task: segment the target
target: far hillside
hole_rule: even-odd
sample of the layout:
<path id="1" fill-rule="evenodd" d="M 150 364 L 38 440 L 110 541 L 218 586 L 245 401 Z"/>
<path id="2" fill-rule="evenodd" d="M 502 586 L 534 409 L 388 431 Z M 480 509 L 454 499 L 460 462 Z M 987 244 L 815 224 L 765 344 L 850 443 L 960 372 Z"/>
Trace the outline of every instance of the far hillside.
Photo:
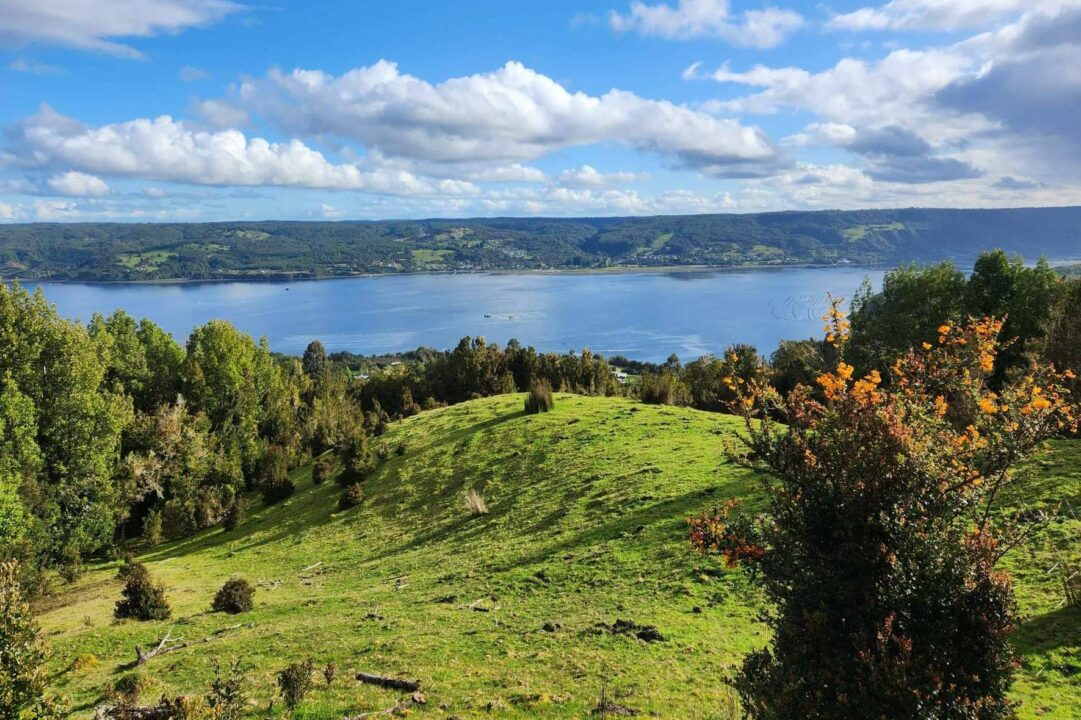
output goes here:
<path id="1" fill-rule="evenodd" d="M 771 266 L 791 264 L 886 263 L 974 258 L 981 251 L 995 246 L 1030 257 L 1074 258 L 1081 252 L 1081 207 L 982 210 L 912 209 L 606 218 L 505 218 L 412 220 L 365 222 L 265 222 L 130 224 L 41 223 L 0 225 L 0 278 L 100 281 L 188 279 L 246 279 L 334 277 L 378 273 L 694 266 Z"/>
<path id="2" fill-rule="evenodd" d="M 261 717 L 276 692 L 275 673 L 290 662 L 312 658 L 317 670 L 334 661 L 339 675 L 329 690 L 320 678 L 293 717 L 331 719 L 393 708 L 406 694 L 354 682 L 355 671 L 419 680 L 428 704 L 410 709 L 414 717 L 588 718 L 601 697 L 650 718 L 735 718 L 732 696 L 723 681 L 747 651 L 765 645 L 768 635 L 756 619 L 762 597 L 745 575 L 691 550 L 686 518 L 735 496 L 754 508 L 760 501 L 760 478 L 728 459 L 741 423 L 731 416 L 622 399 L 557 394 L 550 414 L 524 415 L 521 395 L 503 395 L 425 412 L 394 424 L 371 443 L 383 460 L 364 486 L 359 507 L 338 509 L 342 490 L 332 480 L 313 486 L 309 464 L 292 471 L 298 494 L 270 508 L 255 501 L 249 518 L 232 531 L 215 528 L 178 542 L 140 550 L 138 558 L 165 584 L 174 619 L 154 622 L 114 621 L 113 608 L 122 588 L 115 562 L 100 564 L 48 601 L 40 618 L 53 653 L 50 670 L 54 687 L 73 698 L 77 717 L 90 717 L 108 685 L 129 674 L 136 646 L 152 649 L 165 634 L 192 644 L 136 667 L 147 703 L 165 694 L 202 693 L 213 675 L 212 658 L 240 657 L 249 669 L 251 717 Z M 1071 718 L 1081 702 L 1081 610 L 1063 609 L 1061 589 L 1051 568 L 1061 547 L 1078 560 L 1081 520 L 1065 519 L 1009 558 L 1024 622 L 1015 637 L 1021 670 L 1012 692 L 1023 718 Z M 1059 440 L 1027 466 L 1001 512 L 1047 507 L 1081 498 L 1081 443 Z M 255 610 L 235 616 L 208 612 L 216 589 L 237 574 L 255 584 Z M 467 508 L 468 492 L 475 491 L 488 512 Z"/>

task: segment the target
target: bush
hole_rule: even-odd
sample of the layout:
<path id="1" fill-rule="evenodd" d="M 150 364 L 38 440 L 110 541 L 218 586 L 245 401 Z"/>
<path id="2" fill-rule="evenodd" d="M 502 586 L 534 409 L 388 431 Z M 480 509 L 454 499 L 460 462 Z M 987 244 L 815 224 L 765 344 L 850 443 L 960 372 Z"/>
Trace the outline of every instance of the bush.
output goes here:
<path id="1" fill-rule="evenodd" d="M 358 482 L 346 488 L 339 500 L 338 508 L 341 512 L 357 506 L 363 501 L 364 493 L 362 487 Z"/>
<path id="2" fill-rule="evenodd" d="M 404 441 L 400 441 L 395 448 L 395 454 L 400 457 L 405 455 L 407 451 L 407 445 Z"/>
<path id="3" fill-rule="evenodd" d="M 550 383 L 546 380 L 542 379 L 533 382 L 524 403 L 524 410 L 526 414 L 536 414 L 551 411 L 554 407 L 554 401 Z"/>
<path id="4" fill-rule="evenodd" d="M 166 598 L 163 584 L 154 582 L 145 566 L 135 562 L 127 576 L 125 587 L 122 593 L 123 598 L 115 604 L 114 616 L 119 619 L 129 618 L 144 621 L 168 619 L 172 613 Z"/>
<path id="5" fill-rule="evenodd" d="M 16 562 L 0 562 L 0 702 L 0 719 L 28 718 L 44 720 L 61 717 L 53 702 L 45 696 L 46 676 L 43 670 L 45 652 L 39 640 L 39 631 L 29 605 L 25 600 L 19 579 L 21 570 Z"/>
<path id="6" fill-rule="evenodd" d="M 309 659 L 302 663 L 293 663 L 278 673 L 278 684 L 280 693 L 287 708 L 292 709 L 296 708 L 311 688 L 312 684 L 313 662 Z"/>
<path id="7" fill-rule="evenodd" d="M 226 511 L 222 521 L 222 526 L 225 531 L 230 531 L 234 530 L 246 519 L 248 504 L 247 499 L 239 495 L 234 498 L 232 503 Z"/>
<path id="8" fill-rule="evenodd" d="M 466 506 L 472 516 L 481 516 L 486 515 L 490 512 L 483 498 L 476 489 L 471 489 L 466 493 L 465 502 Z"/>
<path id="9" fill-rule="evenodd" d="M 264 481 L 260 488 L 261 495 L 265 503 L 269 505 L 277 503 L 285 500 L 292 496 L 295 492 L 295 485 L 287 475 L 283 477 L 279 477 Z"/>
<path id="10" fill-rule="evenodd" d="M 313 484 L 318 485 L 322 484 L 333 475 L 336 467 L 336 461 L 333 455 L 328 453 L 321 456 L 316 459 L 312 470 L 312 478 Z"/>
<path id="11" fill-rule="evenodd" d="M 222 669 L 219 661 L 215 657 L 214 664 L 214 678 L 211 683 L 209 691 L 206 697 L 206 702 L 212 712 L 212 717 L 216 720 L 239 720 L 243 717 L 247 701 L 245 690 L 245 679 L 241 666 L 241 659 L 234 659 L 231 663 L 227 674 L 223 676 Z"/>
<path id="12" fill-rule="evenodd" d="M 255 591 L 254 587 L 246 580 L 242 578 L 234 578 L 225 582 L 216 594 L 212 604 L 212 609 L 217 612 L 224 612 L 230 614 L 237 614 L 249 611 L 253 608 L 253 598 Z"/>
<path id="13" fill-rule="evenodd" d="M 156 510 L 152 510 L 144 517 L 142 536 L 145 542 L 151 547 L 156 546 L 162 543 L 164 539 L 162 516 L 160 512 Z"/>
<path id="14" fill-rule="evenodd" d="M 106 688 L 106 695 L 128 704 L 135 704 L 152 683 L 149 679 L 138 673 L 129 673 L 120 677 Z"/>
<path id="15" fill-rule="evenodd" d="M 667 369 L 657 373 L 644 373 L 641 377 L 638 388 L 640 399 L 646 404 L 675 405 L 684 404 L 684 397 L 685 393 L 679 380 L 675 373 Z"/>
<path id="16" fill-rule="evenodd" d="M 996 565 L 1010 545 L 993 539 L 988 521 L 994 500 L 1010 479 L 1010 466 L 1034 450 L 1042 440 L 1071 425 L 1072 408 L 1065 402 L 1059 375 L 1047 367 L 1033 367 L 1024 378 L 991 392 L 987 385 L 994 371 L 1001 323 L 988 319 L 959 328 L 942 325 L 937 342 L 910 352 L 893 367 L 889 391 L 876 370 L 859 379 L 844 360 L 817 379 L 826 401 L 820 404 L 804 386 L 783 399 L 774 390 L 750 383 L 742 402 L 749 455 L 764 471 L 768 507 L 762 519 L 735 515 L 731 505 L 691 520 L 691 540 L 701 551 L 723 553 L 727 564 L 748 567 L 774 608 L 765 620 L 772 631 L 771 646 L 748 654 L 734 682 L 748 716 L 755 720 L 799 718 L 973 718 L 999 720 L 1015 716 L 1006 695 L 1015 666 L 1008 638 L 1018 619 L 1008 577 Z M 842 350 L 847 327 L 835 305 L 830 312 L 832 341 Z M 1000 517 L 1001 536 L 1011 539 L 1024 534 Z"/>
<path id="17" fill-rule="evenodd" d="M 337 665 L 333 662 L 328 662 L 322 672 L 328 688 L 332 686 L 337 674 Z"/>
<path id="18" fill-rule="evenodd" d="M 341 470 L 337 479 L 338 483 L 345 487 L 361 482 L 369 477 L 375 466 L 367 435 L 362 432 L 357 432 L 349 438 L 340 450 Z"/>

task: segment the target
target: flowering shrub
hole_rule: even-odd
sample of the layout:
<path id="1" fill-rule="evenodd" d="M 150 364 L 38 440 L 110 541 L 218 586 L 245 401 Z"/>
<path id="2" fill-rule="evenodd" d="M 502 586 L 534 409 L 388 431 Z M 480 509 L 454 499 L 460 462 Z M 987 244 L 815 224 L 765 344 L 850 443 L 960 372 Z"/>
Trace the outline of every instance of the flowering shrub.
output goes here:
<path id="1" fill-rule="evenodd" d="M 758 518 L 737 513 L 732 504 L 691 519 L 691 542 L 702 552 L 721 554 L 729 566 L 742 565 L 757 574 L 773 609 L 766 618 L 774 633 L 771 645 L 747 656 L 735 683 L 749 717 L 764 720 L 816 717 L 874 718 L 1008 718 L 1014 713 L 1005 695 L 1014 669 L 1008 639 L 1017 619 L 1009 578 L 995 565 L 1014 542 L 999 542 L 991 519 L 995 497 L 1010 478 L 1010 468 L 1047 437 L 1077 425 L 1065 387 L 1072 374 L 1040 366 L 994 393 L 987 387 L 999 350 L 1000 321 L 979 319 L 962 326 L 942 325 L 937 340 L 910 351 L 890 369 L 887 389 L 878 370 L 858 378 L 842 357 L 849 326 L 835 301 L 826 317 L 828 338 L 841 360 L 816 380 L 825 401 L 814 400 L 812 389 L 801 385 L 784 398 L 766 385 L 734 378 L 735 408 L 746 420 L 747 463 L 766 471 L 767 510 Z"/>

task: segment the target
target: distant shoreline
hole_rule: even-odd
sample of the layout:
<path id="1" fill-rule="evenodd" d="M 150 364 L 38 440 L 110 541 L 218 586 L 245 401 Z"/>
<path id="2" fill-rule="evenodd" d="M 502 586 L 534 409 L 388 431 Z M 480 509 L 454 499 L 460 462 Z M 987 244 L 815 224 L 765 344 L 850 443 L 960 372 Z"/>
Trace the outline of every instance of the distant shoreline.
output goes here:
<path id="1" fill-rule="evenodd" d="M 873 269 L 896 266 L 897 262 L 828 264 L 822 263 L 760 264 L 722 265 L 618 266 L 602 268 L 561 268 L 462 270 L 436 270 L 382 273 L 360 273 L 341 275 L 290 277 L 279 276 L 267 277 L 172 278 L 141 280 L 94 280 L 60 279 L 44 277 L 22 277 L 0 278 L 4 282 L 68 285 L 168 285 L 227 283 L 233 282 L 272 283 L 308 282 L 370 278 L 430 276 L 443 275 L 599 275 L 664 273 L 741 272 L 763 270 L 863 268 Z"/>

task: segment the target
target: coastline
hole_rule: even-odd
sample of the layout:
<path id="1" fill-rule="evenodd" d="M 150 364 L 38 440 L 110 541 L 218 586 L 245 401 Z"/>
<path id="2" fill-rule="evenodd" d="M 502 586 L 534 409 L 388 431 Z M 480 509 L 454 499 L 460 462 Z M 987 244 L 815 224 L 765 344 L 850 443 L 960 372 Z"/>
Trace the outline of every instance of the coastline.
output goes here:
<path id="1" fill-rule="evenodd" d="M 635 266 L 629 265 L 589 268 L 516 268 L 473 270 L 423 270 L 403 272 L 369 273 L 294 277 L 278 276 L 259 277 L 255 276 L 239 276 L 216 278 L 170 278 L 139 280 L 97 280 L 59 279 L 47 277 L 14 277 L 0 278 L 2 282 L 68 285 L 176 285 L 232 283 L 275 283 L 308 282 L 408 276 L 449 275 L 587 275 L 703 273 L 740 272 L 766 270 L 860 268 L 874 269 L 895 266 L 894 262 L 841 264 L 807 263 L 716 265 L 697 264 L 691 265 L 663 265 Z"/>

